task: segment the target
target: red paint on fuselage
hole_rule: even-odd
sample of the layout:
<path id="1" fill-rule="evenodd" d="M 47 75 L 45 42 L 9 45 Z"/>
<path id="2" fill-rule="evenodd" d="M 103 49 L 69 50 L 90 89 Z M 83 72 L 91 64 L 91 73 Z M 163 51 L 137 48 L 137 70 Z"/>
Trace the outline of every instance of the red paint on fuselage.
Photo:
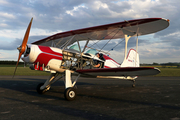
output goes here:
<path id="1" fill-rule="evenodd" d="M 54 54 L 52 55 L 62 56 L 62 53 L 60 53 L 53 51 L 50 47 L 44 46 L 42 46 L 38 45 L 39 48 L 42 52 L 47 53 Z"/>
<path id="2" fill-rule="evenodd" d="M 44 64 L 45 67 L 51 59 L 53 59 L 62 60 L 62 56 L 56 56 L 52 54 L 44 53 L 40 53 L 37 58 L 35 62 L 33 63 L 35 63 L 39 62 L 39 66 L 40 65 Z"/>
<path id="3" fill-rule="evenodd" d="M 35 64 L 34 67 L 36 70 L 43 70 L 43 66 L 42 68 L 43 64 L 45 68 L 46 67 L 49 61 L 53 59 L 60 60 L 62 60 L 62 55 L 63 57 L 62 53 L 59 53 L 54 51 L 49 47 L 43 46 L 39 46 L 38 45 L 39 49 L 43 52 L 39 54 L 36 59 L 34 63 Z"/>
<path id="4" fill-rule="evenodd" d="M 121 65 L 118 63 L 113 59 L 108 56 L 104 55 L 102 56 L 106 59 L 104 60 L 111 60 L 115 62 L 116 64 Z"/>

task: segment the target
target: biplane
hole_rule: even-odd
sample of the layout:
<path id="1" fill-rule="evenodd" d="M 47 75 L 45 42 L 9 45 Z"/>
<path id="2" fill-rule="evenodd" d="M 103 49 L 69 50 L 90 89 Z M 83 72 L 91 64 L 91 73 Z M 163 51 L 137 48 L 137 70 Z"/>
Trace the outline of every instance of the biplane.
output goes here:
<path id="1" fill-rule="evenodd" d="M 79 77 L 91 77 L 96 78 L 102 76 L 109 78 L 117 78 L 129 80 L 133 81 L 133 88 L 135 85 L 135 81 L 138 76 L 153 75 L 160 73 L 160 69 L 153 67 L 140 67 L 139 59 L 138 46 L 138 36 L 145 35 L 157 32 L 166 28 L 169 26 L 169 20 L 162 18 L 150 18 L 131 20 L 103 25 L 80 29 L 59 33 L 37 41 L 30 44 L 27 44 L 31 26 L 33 19 L 32 18 L 27 29 L 23 40 L 22 45 L 17 48 L 19 51 L 19 55 L 18 59 L 13 76 L 14 76 L 20 59 L 21 58 L 24 62 L 29 64 L 30 69 L 34 70 L 43 71 L 51 73 L 50 77 L 46 81 L 45 83 L 40 83 L 36 89 L 39 94 L 43 94 L 50 89 L 52 83 L 64 78 L 65 87 L 64 96 L 66 100 L 74 100 L 76 97 L 76 90 L 74 87 Z M 125 39 L 124 61 L 120 64 L 110 57 L 107 52 L 102 50 L 104 48 L 99 49 L 93 48 L 89 45 L 90 41 L 95 41 L 93 42 L 99 41 L 108 40 L 107 45 L 110 40 Z M 128 53 L 127 48 L 128 42 L 131 37 L 137 37 L 136 42 L 136 49 L 130 49 Z M 75 79 L 73 81 L 71 75 L 75 75 Z M 84 40 L 84 46 L 79 44 Z"/>

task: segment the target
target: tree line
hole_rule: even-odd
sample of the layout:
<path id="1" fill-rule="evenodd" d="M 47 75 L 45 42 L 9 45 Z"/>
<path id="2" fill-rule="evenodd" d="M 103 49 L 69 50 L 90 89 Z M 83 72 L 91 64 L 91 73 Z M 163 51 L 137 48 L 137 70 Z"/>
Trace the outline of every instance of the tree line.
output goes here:
<path id="1" fill-rule="evenodd" d="M 155 63 L 155 62 L 151 64 L 147 64 L 145 63 L 141 64 L 141 66 L 145 66 L 154 65 L 167 66 L 175 66 L 180 67 L 180 62 L 175 62 L 161 63 Z M 17 61 L 0 61 L 0 65 L 16 65 L 17 63 Z M 23 62 L 19 62 L 19 65 L 23 65 L 25 63 Z"/>
<path id="2" fill-rule="evenodd" d="M 16 65 L 17 63 L 17 61 L 0 61 L 0 64 L 3 65 Z M 19 65 L 24 64 L 24 62 L 19 62 Z"/>
<path id="3" fill-rule="evenodd" d="M 140 65 L 142 66 L 152 66 L 150 65 L 155 66 L 160 66 L 164 67 L 169 66 L 177 66 L 179 69 L 180 65 L 180 62 L 175 62 L 161 63 L 155 63 L 155 62 L 151 64 L 148 64 L 144 63 Z"/>

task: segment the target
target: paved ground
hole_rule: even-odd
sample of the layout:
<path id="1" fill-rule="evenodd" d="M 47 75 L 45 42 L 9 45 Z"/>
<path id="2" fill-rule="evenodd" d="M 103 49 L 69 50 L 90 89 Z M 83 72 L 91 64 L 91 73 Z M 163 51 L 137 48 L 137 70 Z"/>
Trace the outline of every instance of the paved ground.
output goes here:
<path id="1" fill-rule="evenodd" d="M 13 79 L 9 76 L 0 76 L 0 120 L 34 120 L 32 119 L 40 120 L 48 119 L 55 120 L 64 119 L 68 120 L 71 119 L 86 120 L 84 119 L 93 120 L 117 120 L 115 119 L 122 120 L 180 120 L 180 77 L 146 77 L 138 78 L 136 84 L 136 88 L 131 88 L 132 82 L 123 80 L 107 79 L 100 79 L 80 78 L 77 84 L 77 96 L 76 100 L 72 101 L 66 101 L 63 94 L 64 90 L 64 84 L 61 80 L 53 84 L 50 91 L 49 91 L 43 95 L 39 95 L 35 90 L 37 85 L 38 84 L 45 81 L 47 77 L 41 76 L 42 77 L 31 76 L 33 77 L 23 76 L 17 76 Z"/>

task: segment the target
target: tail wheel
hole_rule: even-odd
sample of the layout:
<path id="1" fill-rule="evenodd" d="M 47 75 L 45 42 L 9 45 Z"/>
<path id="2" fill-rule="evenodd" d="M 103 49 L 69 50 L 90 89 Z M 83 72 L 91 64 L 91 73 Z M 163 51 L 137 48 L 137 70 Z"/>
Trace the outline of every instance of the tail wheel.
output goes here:
<path id="1" fill-rule="evenodd" d="M 137 81 L 133 80 L 133 84 L 132 87 L 135 88 L 135 82 Z"/>
<path id="2" fill-rule="evenodd" d="M 42 90 L 40 89 L 42 85 L 43 87 L 44 83 L 39 83 L 41 84 L 38 84 L 36 89 L 38 94 L 43 94 L 48 90 L 44 89 Z"/>
<path id="3" fill-rule="evenodd" d="M 66 100 L 71 101 L 75 99 L 76 97 L 76 90 L 74 88 L 70 87 L 71 88 L 67 88 L 64 92 L 64 96 Z"/>

